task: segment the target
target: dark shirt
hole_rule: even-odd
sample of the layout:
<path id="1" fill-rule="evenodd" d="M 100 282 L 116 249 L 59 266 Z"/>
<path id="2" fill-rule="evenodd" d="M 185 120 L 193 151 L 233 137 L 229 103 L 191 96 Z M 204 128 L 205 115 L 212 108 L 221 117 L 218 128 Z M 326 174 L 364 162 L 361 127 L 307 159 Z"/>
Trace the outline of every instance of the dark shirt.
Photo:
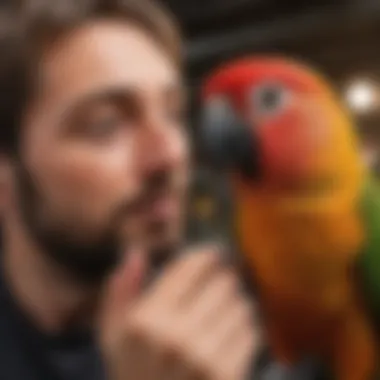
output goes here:
<path id="1" fill-rule="evenodd" d="M 7 289 L 0 276 L 0 380 L 105 380 L 101 364 L 100 356 L 93 341 L 91 334 L 82 332 L 70 332 L 57 336 L 47 336 L 37 331 L 18 308 Z"/>

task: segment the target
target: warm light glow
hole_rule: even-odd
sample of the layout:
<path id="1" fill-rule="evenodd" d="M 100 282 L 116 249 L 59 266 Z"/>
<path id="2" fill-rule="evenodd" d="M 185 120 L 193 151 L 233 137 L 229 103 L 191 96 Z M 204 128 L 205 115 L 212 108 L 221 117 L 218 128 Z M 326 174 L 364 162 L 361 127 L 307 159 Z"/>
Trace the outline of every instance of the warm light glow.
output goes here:
<path id="1" fill-rule="evenodd" d="M 377 101 L 377 92 L 374 84 L 369 81 L 359 80 L 351 83 L 348 87 L 346 93 L 346 97 L 348 104 L 354 111 L 361 112 L 366 112 L 372 109 Z"/>

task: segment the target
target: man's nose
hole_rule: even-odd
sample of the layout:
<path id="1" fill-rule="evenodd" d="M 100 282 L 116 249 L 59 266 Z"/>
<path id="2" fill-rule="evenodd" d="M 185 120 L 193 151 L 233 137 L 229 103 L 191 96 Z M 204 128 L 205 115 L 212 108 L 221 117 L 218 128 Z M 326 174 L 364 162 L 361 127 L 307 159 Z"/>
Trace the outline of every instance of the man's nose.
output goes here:
<path id="1" fill-rule="evenodd" d="M 141 171 L 150 173 L 153 172 L 165 170 L 169 170 L 176 166 L 181 156 L 179 139 L 175 133 L 167 127 L 158 125 L 156 126 L 147 128 L 141 132 L 138 147 L 138 165 Z"/>

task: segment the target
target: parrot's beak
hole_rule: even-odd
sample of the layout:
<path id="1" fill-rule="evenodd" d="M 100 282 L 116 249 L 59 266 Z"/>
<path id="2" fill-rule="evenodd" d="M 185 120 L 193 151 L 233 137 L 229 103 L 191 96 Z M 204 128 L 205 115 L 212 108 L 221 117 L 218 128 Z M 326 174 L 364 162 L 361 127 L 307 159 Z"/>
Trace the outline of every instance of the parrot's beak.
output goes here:
<path id="1" fill-rule="evenodd" d="M 210 164 L 220 170 L 226 170 L 239 173 L 245 178 L 251 181 L 258 180 L 261 176 L 260 153 L 259 140 L 254 132 L 255 129 L 247 124 L 236 115 L 209 123 L 204 123 L 201 127 L 201 143 L 204 154 Z"/>

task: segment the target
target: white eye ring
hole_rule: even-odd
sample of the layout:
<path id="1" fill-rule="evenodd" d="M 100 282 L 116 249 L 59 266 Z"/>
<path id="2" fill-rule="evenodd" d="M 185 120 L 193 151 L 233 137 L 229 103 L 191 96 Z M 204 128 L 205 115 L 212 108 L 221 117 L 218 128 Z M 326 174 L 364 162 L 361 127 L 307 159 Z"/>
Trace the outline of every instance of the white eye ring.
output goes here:
<path id="1" fill-rule="evenodd" d="M 285 87 L 278 83 L 273 82 L 260 85 L 260 86 L 253 89 L 250 97 L 251 101 L 250 108 L 252 108 L 255 115 L 273 116 L 283 111 L 289 103 L 290 99 L 290 93 Z"/>

